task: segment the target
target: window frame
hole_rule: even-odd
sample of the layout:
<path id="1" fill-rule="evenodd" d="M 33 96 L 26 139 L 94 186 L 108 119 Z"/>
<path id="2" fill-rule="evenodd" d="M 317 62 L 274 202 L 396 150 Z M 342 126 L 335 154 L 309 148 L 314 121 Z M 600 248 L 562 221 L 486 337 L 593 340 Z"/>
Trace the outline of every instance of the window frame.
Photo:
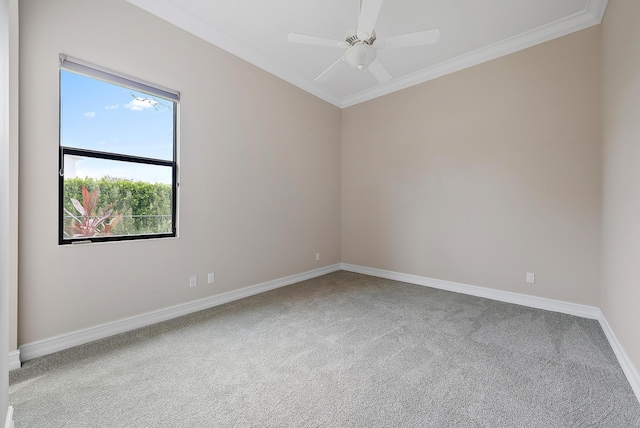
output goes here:
<path id="1" fill-rule="evenodd" d="M 59 89 L 59 128 L 58 143 L 59 147 L 58 190 L 58 213 L 59 217 L 58 226 L 58 245 L 64 245 L 84 243 L 126 241 L 177 237 L 177 205 L 179 184 L 178 175 L 178 110 L 180 102 L 180 92 L 173 91 L 100 67 L 61 54 L 60 59 L 58 91 Z M 149 165 L 170 167 L 172 179 L 171 218 L 171 232 L 147 234 L 123 235 L 113 235 L 77 238 L 65 237 L 64 230 L 65 215 L 64 208 L 64 155 L 73 155 L 82 157 L 135 163 Z M 173 103 L 173 151 L 171 160 L 161 159 L 71 147 L 62 146 L 62 70 L 72 72 L 109 83 L 149 94 L 163 99 Z"/>

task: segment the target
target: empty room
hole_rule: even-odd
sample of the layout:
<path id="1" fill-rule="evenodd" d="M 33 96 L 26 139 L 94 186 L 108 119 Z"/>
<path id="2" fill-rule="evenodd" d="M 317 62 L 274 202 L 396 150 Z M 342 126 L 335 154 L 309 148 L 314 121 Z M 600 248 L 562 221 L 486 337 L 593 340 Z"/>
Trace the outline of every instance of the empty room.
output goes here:
<path id="1" fill-rule="evenodd" d="M 259 2 L 255 0 L 0 0 L 2 68 L 0 162 L 0 347 L 8 351 L 0 360 L 0 423 L 5 427 L 583 427 L 640 427 L 640 2 L 633 0 L 352 0 Z"/>

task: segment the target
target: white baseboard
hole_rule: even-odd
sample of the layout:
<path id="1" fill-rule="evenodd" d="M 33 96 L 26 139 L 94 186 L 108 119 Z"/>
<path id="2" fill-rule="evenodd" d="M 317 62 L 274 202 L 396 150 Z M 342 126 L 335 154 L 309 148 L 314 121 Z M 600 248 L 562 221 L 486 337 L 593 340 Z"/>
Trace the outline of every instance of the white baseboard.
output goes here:
<path id="1" fill-rule="evenodd" d="M 389 271 L 342 263 L 342 270 L 374 276 L 424 286 L 510 303 L 577 316 L 585 318 L 598 320 L 627 378 L 636 397 L 640 403 L 640 376 L 613 332 L 600 308 L 526 295 L 464 284 Z"/>
<path id="2" fill-rule="evenodd" d="M 573 315 L 591 319 L 599 319 L 601 313 L 599 308 L 522 294 L 488 288 L 442 280 L 360 266 L 342 263 L 342 269 L 348 271 L 419 285 L 490 299 L 498 301 Z"/>
<path id="3" fill-rule="evenodd" d="M 20 357 L 25 361 L 117 334 L 129 331 L 216 306 L 288 285 L 340 270 L 340 264 L 336 264 L 274 280 L 182 304 L 103 324 L 67 333 L 53 337 L 33 342 L 20 346 Z"/>
<path id="4" fill-rule="evenodd" d="M 640 375 L 628 357 L 622 346 L 615 335 L 602 311 L 599 318 L 600 324 L 615 354 L 638 401 L 640 402 Z"/>
<path id="5" fill-rule="evenodd" d="M 4 426 L 6 428 L 14 428 L 13 413 L 13 407 L 9 405 L 6 418 Z"/>
<path id="6" fill-rule="evenodd" d="M 358 273 L 490 299 L 515 304 L 598 320 L 639 402 L 640 400 L 640 376 L 625 352 L 603 314 L 599 308 L 527 295 L 401 273 L 343 263 L 333 265 L 278 279 L 194 301 L 72 332 L 46 339 L 22 345 L 19 350 L 9 354 L 9 370 L 20 367 L 20 360 L 24 361 L 124 332 L 143 327 L 247 297 L 281 287 L 341 270 Z M 7 417 L 6 428 L 13 427 L 12 415 L 14 410 L 10 406 L 11 420 Z"/>
<path id="7" fill-rule="evenodd" d="M 9 352 L 8 365 L 9 371 L 14 370 L 21 367 L 20 352 L 19 350 L 15 350 L 17 351 L 13 351 Z"/>

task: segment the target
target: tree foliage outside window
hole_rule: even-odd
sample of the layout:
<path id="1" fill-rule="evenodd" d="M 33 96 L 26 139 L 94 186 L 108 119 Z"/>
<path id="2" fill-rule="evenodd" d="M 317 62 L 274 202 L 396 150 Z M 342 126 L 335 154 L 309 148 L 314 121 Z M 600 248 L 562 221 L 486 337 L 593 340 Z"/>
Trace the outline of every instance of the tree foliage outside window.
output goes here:
<path id="1" fill-rule="evenodd" d="M 98 180 L 91 178 L 73 178 L 64 181 L 64 193 L 66 197 L 64 209 L 73 213 L 74 209 L 71 199 L 82 200 L 82 186 L 91 192 L 99 188 L 99 199 L 97 210 L 102 210 L 106 207 L 110 207 L 114 213 L 120 214 L 122 218 L 110 233 L 114 236 L 125 235 L 171 233 L 171 196 L 172 190 L 170 185 L 159 183 L 136 182 L 127 180 L 122 180 L 105 177 Z"/>

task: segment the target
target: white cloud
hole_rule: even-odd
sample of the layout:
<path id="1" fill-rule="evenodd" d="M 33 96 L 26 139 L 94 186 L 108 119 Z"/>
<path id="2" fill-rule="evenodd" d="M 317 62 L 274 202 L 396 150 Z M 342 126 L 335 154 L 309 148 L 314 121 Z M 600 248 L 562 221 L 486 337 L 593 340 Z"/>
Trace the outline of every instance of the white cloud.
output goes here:
<path id="1" fill-rule="evenodd" d="M 106 111 L 107 110 L 111 110 L 118 109 L 120 105 L 118 104 L 113 104 L 115 105 L 111 105 L 105 106 Z"/>
<path id="2" fill-rule="evenodd" d="M 85 118 L 90 119 L 94 118 L 96 115 L 96 113 L 94 112 L 85 112 L 84 115 Z"/>
<path id="3" fill-rule="evenodd" d="M 141 111 L 150 108 L 154 108 L 158 105 L 158 101 L 152 99 L 142 98 L 135 98 L 131 102 L 125 105 L 124 107 L 133 111 Z"/>

